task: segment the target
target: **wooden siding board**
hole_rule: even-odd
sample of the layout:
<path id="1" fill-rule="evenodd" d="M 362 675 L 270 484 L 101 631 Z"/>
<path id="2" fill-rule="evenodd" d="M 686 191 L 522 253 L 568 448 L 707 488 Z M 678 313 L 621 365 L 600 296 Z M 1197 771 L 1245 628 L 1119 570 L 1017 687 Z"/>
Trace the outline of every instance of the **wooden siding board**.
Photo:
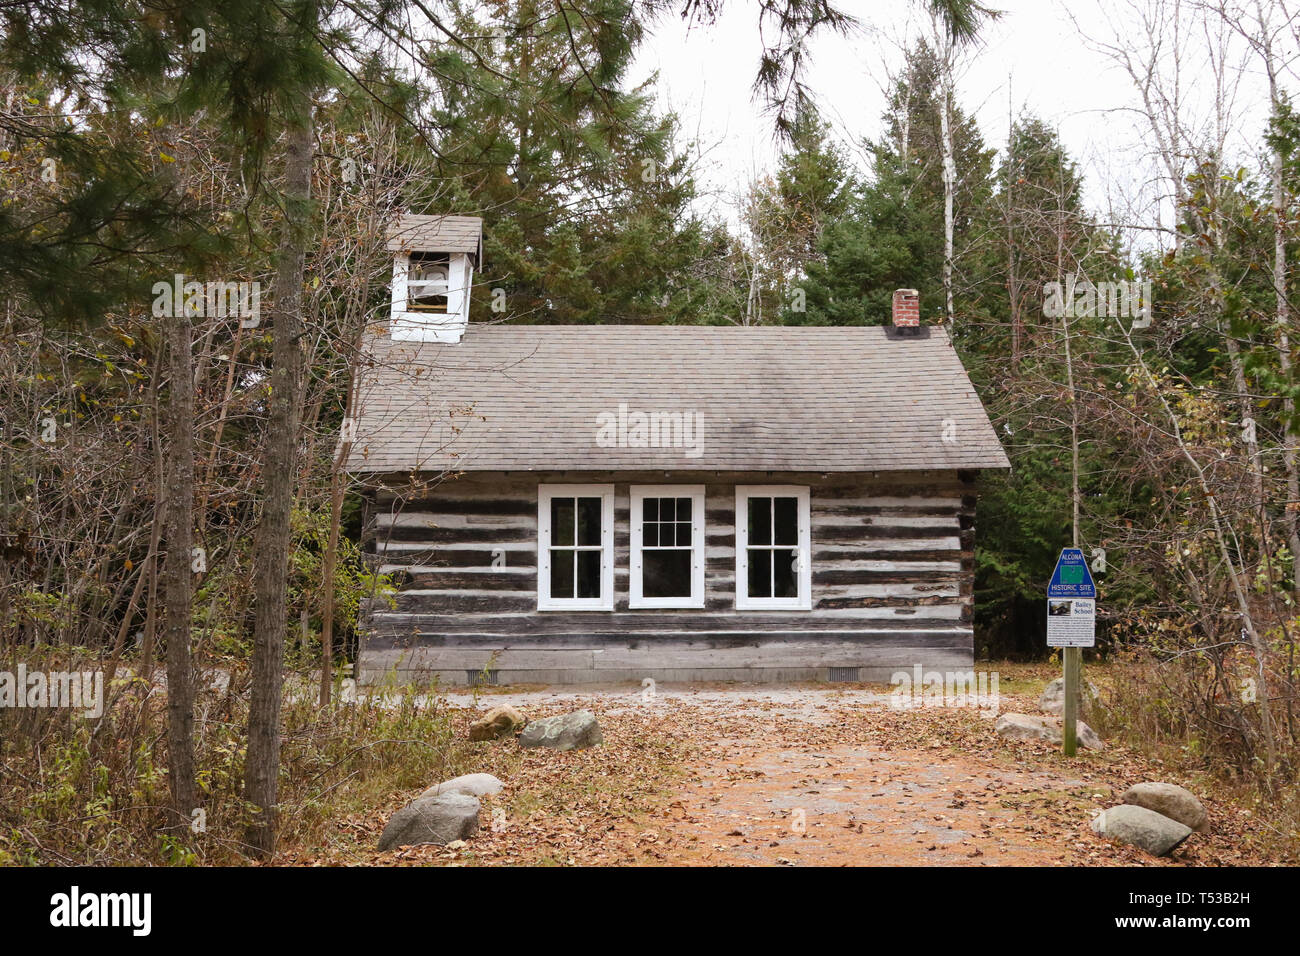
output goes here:
<path id="1" fill-rule="evenodd" d="M 458 634 L 371 636 L 368 646 L 374 650 L 400 650 L 417 646 L 499 648 L 555 647 L 586 648 L 622 646 L 634 649 L 660 647 L 691 649 L 755 646 L 766 643 L 836 644 L 873 648 L 909 648 L 919 646 L 953 648 L 970 647 L 971 635 L 967 628 L 865 631 L 799 631 L 756 633 L 747 631 L 677 632 L 667 630 L 633 637 L 622 631 L 507 635 L 478 632 Z"/>

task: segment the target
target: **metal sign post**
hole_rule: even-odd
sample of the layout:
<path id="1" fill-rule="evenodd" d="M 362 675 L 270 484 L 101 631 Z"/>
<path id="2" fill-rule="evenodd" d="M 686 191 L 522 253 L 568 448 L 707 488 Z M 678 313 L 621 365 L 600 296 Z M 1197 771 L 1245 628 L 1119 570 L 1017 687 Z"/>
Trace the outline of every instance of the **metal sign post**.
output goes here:
<path id="1" fill-rule="evenodd" d="M 1074 757 L 1077 747 L 1077 725 L 1080 688 L 1081 648 L 1095 646 L 1096 587 L 1081 549 L 1065 548 L 1060 554 L 1047 590 L 1047 646 L 1063 648 L 1064 679 L 1063 750 L 1066 757 Z"/>

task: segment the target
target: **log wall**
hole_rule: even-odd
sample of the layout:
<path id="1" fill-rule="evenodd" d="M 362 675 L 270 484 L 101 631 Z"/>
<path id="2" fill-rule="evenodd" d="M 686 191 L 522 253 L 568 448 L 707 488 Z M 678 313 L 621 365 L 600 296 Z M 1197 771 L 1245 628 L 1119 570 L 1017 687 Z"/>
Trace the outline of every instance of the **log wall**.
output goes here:
<path id="1" fill-rule="evenodd" d="M 369 496 L 362 545 L 379 568 L 397 573 L 402 585 L 392 604 L 380 598 L 363 609 L 359 676 L 363 682 L 464 683 L 484 671 L 498 683 L 722 680 L 785 681 L 838 679 L 887 681 L 892 673 L 920 664 L 928 669 L 969 669 L 974 656 L 971 626 L 975 497 L 972 475 L 953 472 L 854 474 L 743 473 L 510 473 L 470 473 L 414 494 L 388 483 Z M 537 607 L 537 486 L 541 483 L 613 483 L 615 487 L 615 607 L 613 611 L 539 611 Z M 802 484 L 810 487 L 812 610 L 737 611 L 735 607 L 735 486 L 739 484 Z M 705 484 L 706 576 L 705 609 L 628 609 L 630 485 Z"/>

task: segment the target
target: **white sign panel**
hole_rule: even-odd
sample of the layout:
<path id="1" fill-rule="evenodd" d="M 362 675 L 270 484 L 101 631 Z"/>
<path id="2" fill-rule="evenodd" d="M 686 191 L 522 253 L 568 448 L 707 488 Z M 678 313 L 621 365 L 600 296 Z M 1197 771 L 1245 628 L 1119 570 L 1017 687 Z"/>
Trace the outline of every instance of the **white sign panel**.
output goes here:
<path id="1" fill-rule="evenodd" d="M 1051 647 L 1095 647 L 1096 601 L 1091 599 L 1071 598 L 1049 598 L 1047 602 L 1047 644 Z"/>

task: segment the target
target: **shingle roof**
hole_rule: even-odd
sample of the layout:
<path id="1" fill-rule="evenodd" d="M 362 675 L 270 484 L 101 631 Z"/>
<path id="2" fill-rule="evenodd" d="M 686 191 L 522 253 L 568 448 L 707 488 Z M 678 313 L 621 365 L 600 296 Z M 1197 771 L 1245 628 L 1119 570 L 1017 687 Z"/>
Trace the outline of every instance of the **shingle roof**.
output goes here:
<path id="1" fill-rule="evenodd" d="M 407 250 L 470 253 L 481 258 L 482 219 L 478 217 L 442 215 L 407 215 L 400 216 L 388 232 L 387 249 L 391 251 Z"/>
<path id="2" fill-rule="evenodd" d="M 459 344 L 394 341 L 382 335 L 367 340 L 357 391 L 356 437 L 348 461 L 349 471 L 373 473 L 455 470 L 702 470 L 863 471 L 1004 468 L 1009 464 L 982 406 L 944 330 L 932 327 L 925 338 L 895 337 L 883 327 L 739 327 L 607 325 L 523 326 L 472 324 Z M 637 438 L 633 413 L 693 413 L 702 417 L 698 457 L 689 455 L 692 432 L 676 435 L 680 447 L 617 447 L 621 403 L 629 441 Z"/>

